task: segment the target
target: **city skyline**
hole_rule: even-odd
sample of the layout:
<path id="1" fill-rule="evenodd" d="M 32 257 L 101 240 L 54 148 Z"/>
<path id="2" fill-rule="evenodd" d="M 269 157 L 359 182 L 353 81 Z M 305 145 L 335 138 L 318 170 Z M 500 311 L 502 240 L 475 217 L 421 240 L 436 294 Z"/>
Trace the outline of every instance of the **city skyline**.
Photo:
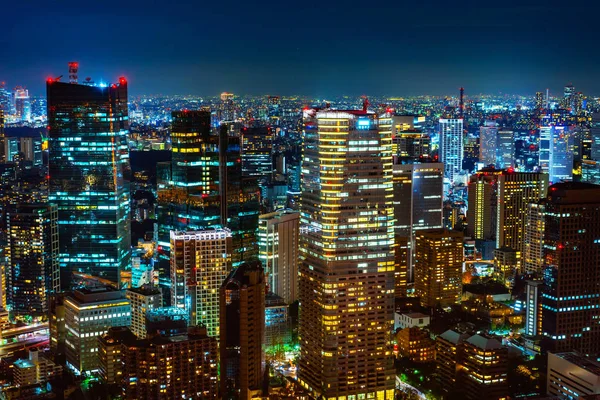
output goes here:
<path id="1" fill-rule="evenodd" d="M 0 41 L 7 57 L 0 66 L 0 80 L 27 87 L 34 95 L 43 93 L 44 79 L 64 69 L 66 61 L 80 61 L 82 75 L 109 81 L 113 76 L 126 76 L 132 85 L 134 95 L 151 93 L 204 95 L 226 91 L 252 94 L 267 93 L 298 93 L 317 96 L 370 93 L 384 95 L 449 94 L 463 86 L 469 88 L 468 93 L 524 92 L 531 93 L 548 88 L 557 94 L 562 86 L 571 82 L 586 93 L 600 93 L 600 84 L 594 77 L 594 69 L 598 56 L 589 50 L 598 31 L 592 16 L 598 5 L 568 4 L 553 0 L 541 6 L 534 1 L 500 5 L 469 2 L 450 4 L 436 0 L 425 3 L 388 5 L 382 8 L 360 6 L 360 13 L 356 13 L 358 3 L 333 1 L 311 9 L 269 1 L 258 4 L 233 3 L 179 4 L 170 8 L 139 2 L 94 4 L 78 3 L 60 8 L 38 1 L 7 4 L 4 15 L 26 15 L 26 19 L 7 18 L 7 34 Z M 60 38 L 48 46 L 35 46 L 36 41 L 60 25 Z M 573 21 L 573 29 L 555 29 L 551 21 Z M 112 20 L 124 29 L 102 29 Z M 178 24 L 166 24 L 167 20 L 177 20 Z"/>

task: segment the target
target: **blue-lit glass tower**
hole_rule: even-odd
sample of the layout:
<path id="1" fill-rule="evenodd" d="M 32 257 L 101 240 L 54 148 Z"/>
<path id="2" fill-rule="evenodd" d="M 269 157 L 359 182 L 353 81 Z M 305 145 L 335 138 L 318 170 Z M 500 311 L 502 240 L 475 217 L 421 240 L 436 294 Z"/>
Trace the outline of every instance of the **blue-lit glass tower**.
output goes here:
<path id="1" fill-rule="evenodd" d="M 127 82 L 123 77 L 116 84 L 96 86 L 60 82 L 51 80 L 47 81 L 47 94 L 49 137 L 49 202 L 56 204 L 58 209 L 59 245 L 59 255 L 62 288 L 68 288 L 72 283 L 72 273 L 79 273 L 84 278 L 90 276 L 105 279 L 120 287 L 120 273 L 130 267 L 131 250 L 130 241 L 130 201 L 129 182 L 130 168 L 127 141 L 128 127 Z"/>

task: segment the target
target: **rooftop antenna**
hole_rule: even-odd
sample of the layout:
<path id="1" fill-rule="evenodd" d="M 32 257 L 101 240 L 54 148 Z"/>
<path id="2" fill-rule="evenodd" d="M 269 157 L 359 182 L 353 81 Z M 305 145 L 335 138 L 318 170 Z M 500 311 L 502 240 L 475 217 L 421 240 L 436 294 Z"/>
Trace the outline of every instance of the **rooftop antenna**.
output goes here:
<path id="1" fill-rule="evenodd" d="M 69 82 L 72 84 L 77 84 L 78 82 L 78 69 L 79 65 L 78 62 L 70 62 L 68 63 L 69 69 Z"/>

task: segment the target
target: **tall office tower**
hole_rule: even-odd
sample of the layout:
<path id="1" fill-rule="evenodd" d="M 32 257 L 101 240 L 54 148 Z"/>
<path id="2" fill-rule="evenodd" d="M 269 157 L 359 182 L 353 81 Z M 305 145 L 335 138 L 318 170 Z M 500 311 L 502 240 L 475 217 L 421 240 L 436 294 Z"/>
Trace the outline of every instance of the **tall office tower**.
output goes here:
<path id="1" fill-rule="evenodd" d="M 502 170 L 498 177 L 497 214 L 496 248 L 509 247 L 521 253 L 524 251 L 524 237 L 526 229 L 525 225 L 528 208 L 529 203 L 536 202 L 545 197 L 546 197 L 548 184 L 548 175 L 541 173 L 517 172 L 511 169 L 506 170 Z"/>
<path id="2" fill-rule="evenodd" d="M 568 127 L 562 126 L 543 126 L 539 128 L 540 141 L 539 150 L 539 165 L 542 171 L 549 175 L 550 182 L 555 183 L 566 180 L 572 180 L 573 170 L 573 162 L 574 140 L 572 132 L 569 131 Z"/>
<path id="3" fill-rule="evenodd" d="M 491 399 L 503 399 L 508 398 L 509 390 L 507 377 L 508 369 L 508 348 L 502 345 L 498 340 L 478 335 L 474 335 L 462 342 L 461 367 L 462 377 L 461 382 L 461 386 L 464 397 L 463 398 L 468 400 Z"/>
<path id="4" fill-rule="evenodd" d="M 40 137 L 20 137 L 19 140 L 19 149 L 20 153 L 23 153 L 24 160 L 31 161 L 34 166 L 41 166 L 43 162 L 42 155 L 42 141 Z"/>
<path id="5" fill-rule="evenodd" d="M 299 255 L 300 217 L 299 213 L 288 210 L 261 215 L 259 219 L 258 241 L 259 245 L 259 257 L 264 269 L 268 290 L 283 298 L 285 304 L 290 304 L 298 300 L 298 271 Z"/>
<path id="6" fill-rule="evenodd" d="M 131 302 L 131 331 L 140 339 L 146 338 L 147 334 L 146 329 L 146 315 L 148 311 L 162 307 L 162 295 L 160 289 L 150 286 L 143 286 L 145 287 L 131 288 L 125 291 L 125 297 Z"/>
<path id="7" fill-rule="evenodd" d="M 195 230 L 202 229 L 220 224 L 221 209 L 220 200 L 219 136 L 211 134 L 210 117 L 210 111 L 177 111 L 172 113 L 172 127 L 171 131 L 172 151 L 171 162 L 159 163 L 158 168 L 158 202 L 157 206 L 159 229 L 159 245 L 165 249 L 169 249 L 170 231 Z"/>
<path id="8" fill-rule="evenodd" d="M 158 335 L 145 339 L 139 339 L 126 327 L 114 327 L 98 339 L 100 349 L 99 353 L 100 375 L 104 383 L 112 384 L 121 389 L 122 398 L 133 399 L 154 399 L 158 400 L 181 399 L 217 399 L 218 389 L 218 356 L 217 352 L 218 344 L 216 339 L 207 336 L 205 327 L 192 327 L 177 335 Z"/>
<path id="9" fill-rule="evenodd" d="M 591 148 L 591 159 L 596 161 L 600 161 L 600 113 L 593 113 L 592 116 L 590 126 L 590 132 L 592 141 Z"/>
<path id="10" fill-rule="evenodd" d="M 479 144 L 480 144 L 479 151 L 479 162 L 484 164 L 484 166 L 495 165 L 496 161 L 498 146 L 498 124 L 494 121 L 486 120 L 483 126 L 480 127 Z"/>
<path id="11" fill-rule="evenodd" d="M 544 338 L 542 345 L 548 350 L 556 352 L 576 350 L 594 356 L 600 355 L 600 325 L 597 321 L 600 317 L 600 289 L 598 285 L 600 278 L 600 214 L 600 186 L 584 183 L 567 182 L 550 186 L 546 204 L 544 244 L 545 254 L 543 309 L 542 325 Z"/>
<path id="12" fill-rule="evenodd" d="M 300 383 L 316 396 L 328 398 L 372 396 L 387 399 L 394 398 L 394 372 L 389 333 L 393 324 L 394 282 L 393 180 L 392 173 L 391 114 L 376 115 L 365 108 L 361 110 L 343 111 L 339 110 L 305 111 L 304 150 L 301 208 L 301 223 L 304 231 L 301 237 L 300 290 L 301 308 L 299 330 L 301 351 L 298 369 Z"/>
<path id="13" fill-rule="evenodd" d="M 526 297 L 525 303 L 526 311 L 525 334 L 531 337 L 536 337 L 542 334 L 542 315 L 541 298 L 543 281 L 527 280 Z"/>
<path id="14" fill-rule="evenodd" d="M 576 95 L 575 87 L 571 84 L 564 86 L 564 95 L 563 100 L 561 106 L 564 108 L 568 109 L 572 109 L 574 105 L 574 102 Z"/>
<path id="15" fill-rule="evenodd" d="M 18 319 L 29 317 L 46 320 L 49 309 L 49 296 L 60 291 L 60 273 L 58 263 L 58 242 L 57 209 L 53 204 L 29 204 L 9 205 L 6 211 L 6 219 L 7 239 L 6 254 L 8 266 L 7 283 L 7 302 L 11 314 Z"/>
<path id="16" fill-rule="evenodd" d="M 514 131 L 506 128 L 501 128 L 498 132 L 497 141 L 496 164 L 497 168 L 509 168 L 515 166 L 515 144 Z"/>
<path id="17" fill-rule="evenodd" d="M 78 374 L 99 370 L 98 358 L 98 338 L 107 332 L 110 327 L 119 326 L 129 326 L 131 322 L 131 312 L 130 301 L 123 297 L 122 292 L 110 287 L 95 287 L 91 288 L 79 288 L 65 298 L 64 303 L 65 307 L 66 347 L 66 365 Z"/>
<path id="18" fill-rule="evenodd" d="M 543 250 L 545 227 L 545 209 L 544 200 L 528 204 L 527 209 L 527 213 L 525 217 L 525 231 L 523 247 L 523 268 L 525 273 L 533 273 L 541 277 L 542 269 L 544 262 L 544 255 Z"/>
<path id="19" fill-rule="evenodd" d="M 443 189 L 444 167 L 442 163 L 424 163 L 420 164 L 393 164 L 393 194 L 394 216 L 396 220 L 394 227 L 396 244 L 395 251 L 396 265 L 395 278 L 395 291 L 396 297 L 405 297 L 407 282 L 412 276 L 414 235 L 420 230 L 439 228 L 443 228 Z"/>
<path id="20" fill-rule="evenodd" d="M 13 109 L 13 101 L 11 97 L 11 93 L 6 89 L 6 83 L 4 82 L 0 82 L 0 108 L 5 113 L 3 114 L 8 115 L 13 113 L 12 107 Z"/>
<path id="21" fill-rule="evenodd" d="M 28 90 L 21 87 L 16 87 L 13 92 L 14 100 L 14 105 L 15 115 L 19 121 L 26 122 L 31 122 L 31 104 L 29 95 Z"/>
<path id="22" fill-rule="evenodd" d="M 444 229 L 420 230 L 415 236 L 415 253 L 414 257 L 415 281 L 415 294 L 420 297 L 421 305 L 425 307 L 447 307 L 456 303 L 460 297 L 462 286 L 463 240 L 463 233 L 458 231 L 451 231 Z"/>
<path id="23" fill-rule="evenodd" d="M 217 115 L 219 123 L 226 122 L 230 122 L 235 121 L 237 117 L 236 106 L 234 102 L 234 94 L 232 93 L 223 92 L 220 96 L 221 101 L 218 106 Z"/>
<path id="24" fill-rule="evenodd" d="M 281 123 L 281 98 L 278 96 L 267 96 L 268 120 L 271 125 L 275 126 L 279 126 Z"/>
<path id="25" fill-rule="evenodd" d="M 393 139 L 393 153 L 396 159 L 414 159 L 423 156 L 429 156 L 431 148 L 431 139 L 429 135 L 419 130 L 410 130 L 399 132 Z"/>
<path id="26" fill-rule="evenodd" d="M 535 97 L 535 109 L 540 110 L 544 109 L 545 107 L 545 103 L 544 96 L 543 92 L 536 92 Z"/>
<path id="27" fill-rule="evenodd" d="M 449 181 L 454 182 L 455 178 L 462 170 L 462 164 L 464 155 L 463 130 L 463 119 L 439 119 L 439 135 L 439 159 L 444 165 L 446 176 L 451 180 Z"/>
<path id="28" fill-rule="evenodd" d="M 226 229 L 213 229 L 215 230 L 180 232 L 171 231 L 171 305 L 180 308 L 186 309 L 189 313 L 189 320 L 191 325 L 203 325 L 207 327 L 209 337 L 219 337 L 219 289 L 231 268 L 231 232 Z"/>
<path id="29" fill-rule="evenodd" d="M 490 167 L 482 169 L 471 176 L 468 185 L 467 235 L 477 240 L 489 240 L 494 239 L 496 234 L 498 198 L 498 178 L 502 171 Z"/>
<path id="30" fill-rule="evenodd" d="M 274 135 L 274 129 L 270 127 L 254 127 L 248 128 L 246 127 L 241 129 L 241 140 L 242 146 L 241 150 L 242 160 L 242 175 L 255 177 L 261 182 L 267 182 L 271 180 L 273 173 L 273 162 L 272 147 Z"/>
<path id="31" fill-rule="evenodd" d="M 62 288 L 70 287 L 70 274 L 75 271 L 109 280 L 120 286 L 120 273 L 130 267 L 130 254 L 129 179 L 130 171 L 127 139 L 128 131 L 127 83 L 124 78 L 119 78 L 119 83 L 106 87 L 72 84 L 49 80 L 47 84 L 49 140 L 49 202 L 58 205 L 59 249 Z"/>
<path id="32" fill-rule="evenodd" d="M 264 274 L 259 261 L 251 263 L 244 263 L 230 273 L 223 283 L 219 291 L 221 331 L 220 336 L 220 363 L 221 393 L 224 398 L 233 398 L 243 400 L 252 398 L 251 393 L 258 394 L 262 392 L 265 369 L 264 341 L 265 337 L 265 285 Z"/>

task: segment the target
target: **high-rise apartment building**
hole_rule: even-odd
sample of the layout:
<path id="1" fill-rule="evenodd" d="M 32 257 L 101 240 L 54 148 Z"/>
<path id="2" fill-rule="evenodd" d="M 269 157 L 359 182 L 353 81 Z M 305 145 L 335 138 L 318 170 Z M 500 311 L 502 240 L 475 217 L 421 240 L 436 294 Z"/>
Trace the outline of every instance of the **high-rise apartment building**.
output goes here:
<path id="1" fill-rule="evenodd" d="M 176 307 L 186 309 L 190 315 L 189 320 L 191 325 L 205 325 L 210 337 L 219 337 L 219 289 L 231 269 L 231 232 L 226 229 L 213 229 L 215 230 L 181 232 L 171 231 L 171 305 Z"/>
<path id="2" fill-rule="evenodd" d="M 458 231 L 452 231 L 445 229 L 422 230 L 415 234 L 415 293 L 419 298 L 423 307 L 434 307 L 438 306 L 445 307 L 457 303 L 461 293 L 462 285 L 463 239 L 463 233 Z"/>
<path id="3" fill-rule="evenodd" d="M 65 310 L 66 344 L 66 363 L 68 367 L 78 374 L 95 371 L 99 369 L 98 351 L 99 347 L 98 338 L 106 333 L 110 327 L 121 326 L 129 326 L 131 322 L 131 312 L 130 301 L 123 297 L 122 292 L 110 287 L 79 288 L 66 297 L 64 301 Z"/>
<path id="4" fill-rule="evenodd" d="M 130 288 L 125 291 L 125 297 L 131 302 L 131 330 L 138 338 L 143 339 L 147 337 L 146 326 L 146 315 L 148 311 L 162 307 L 162 294 L 159 289 L 151 286 L 145 286 L 137 288 Z"/>
<path id="5" fill-rule="evenodd" d="M 410 164 L 394 164 L 393 169 L 393 191 L 394 195 L 393 202 L 394 207 L 396 248 L 395 247 L 396 267 L 396 296 L 401 297 L 405 295 L 407 282 L 412 277 L 413 255 L 413 246 L 414 236 L 419 230 L 441 228 L 443 223 L 443 190 L 444 168 L 443 163 L 414 163 Z"/>
<path id="6" fill-rule="evenodd" d="M 115 384 L 122 392 L 123 397 L 129 399 L 154 399 L 158 400 L 181 399 L 218 399 L 218 369 L 217 340 L 208 336 L 204 327 L 191 327 L 185 332 L 178 335 L 155 335 L 146 339 L 139 339 L 126 327 L 115 327 L 99 338 L 99 353 L 100 375 L 105 383 Z"/>
<path id="7" fill-rule="evenodd" d="M 508 384 L 508 348 L 502 345 L 498 340 L 478 335 L 474 335 L 462 342 L 462 348 L 460 360 L 462 376 L 460 382 L 464 398 L 469 400 L 490 399 L 507 399 L 509 391 Z"/>
<path id="8" fill-rule="evenodd" d="M 264 182 L 271 180 L 273 172 L 273 160 L 272 149 L 274 134 L 274 129 L 271 127 L 245 127 L 241 129 L 242 157 L 242 173 L 246 176 L 251 176 L 256 177 L 259 181 Z"/>
<path id="9" fill-rule="evenodd" d="M 128 130 L 127 85 L 126 78 L 120 78 L 118 83 L 107 86 L 94 86 L 65 83 L 51 80 L 47 81 L 47 94 L 49 137 L 49 202 L 58 205 L 59 257 L 62 276 L 61 284 L 64 289 L 70 287 L 70 272 L 75 271 L 109 280 L 120 286 L 120 273 L 130 267 L 130 232 L 129 153 L 127 140 Z"/>
<path id="10" fill-rule="evenodd" d="M 298 270 L 299 256 L 300 218 L 299 213 L 289 210 L 260 215 L 259 220 L 258 240 L 259 250 L 259 257 L 265 272 L 265 277 L 269 291 L 274 293 L 282 298 L 286 304 L 290 304 L 298 300 Z"/>
<path id="11" fill-rule="evenodd" d="M 13 317 L 20 319 L 29 317 L 45 320 L 48 316 L 50 296 L 60 291 L 60 273 L 58 263 L 58 241 L 57 210 L 56 206 L 38 203 L 29 204 L 9 205 L 6 211 L 7 244 L 6 249 L 7 264 L 6 284 L 7 306 Z"/>
<path id="12" fill-rule="evenodd" d="M 479 151 L 479 162 L 484 164 L 484 166 L 495 165 L 498 147 L 498 124 L 494 121 L 490 121 L 486 120 L 483 126 L 480 127 L 479 144 L 480 144 Z"/>
<path id="13" fill-rule="evenodd" d="M 439 159 L 444 165 L 445 173 L 452 183 L 458 174 L 462 171 L 462 164 L 464 155 L 463 126 L 463 119 L 445 119 L 443 118 L 439 120 Z"/>
<path id="14" fill-rule="evenodd" d="M 220 363 L 221 395 L 225 398 L 233 398 L 243 400 L 251 399 L 251 393 L 258 394 L 262 393 L 265 370 L 264 342 L 265 338 L 265 285 L 264 274 L 259 262 L 243 264 L 229 274 L 219 290 L 221 327 L 220 336 Z"/>
<path id="15" fill-rule="evenodd" d="M 584 183 L 569 182 L 552 185 L 549 189 L 546 203 L 544 245 L 545 256 L 544 275 L 545 286 L 542 298 L 542 323 L 543 337 L 542 346 L 548 350 L 558 352 L 575 350 L 594 356 L 600 355 L 600 341 L 597 340 L 600 335 L 600 289 L 598 285 L 600 278 L 600 186 Z"/>
<path id="16" fill-rule="evenodd" d="M 298 369 L 299 382 L 316 397 L 356 399 L 366 397 L 393 399 L 395 378 L 389 332 L 393 325 L 394 279 L 394 262 L 393 199 L 391 114 L 376 115 L 365 108 L 361 110 L 305 110 L 304 115 L 304 135 L 302 176 L 301 221 L 302 225 L 300 279 L 300 302 L 301 306 L 299 332 L 301 351 Z"/>

